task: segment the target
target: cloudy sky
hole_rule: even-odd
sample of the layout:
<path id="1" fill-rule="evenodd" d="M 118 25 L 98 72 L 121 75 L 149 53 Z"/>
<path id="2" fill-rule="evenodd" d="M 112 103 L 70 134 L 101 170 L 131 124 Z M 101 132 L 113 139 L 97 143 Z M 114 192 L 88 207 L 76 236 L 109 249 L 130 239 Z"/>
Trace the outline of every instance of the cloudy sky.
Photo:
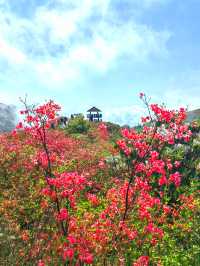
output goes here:
<path id="1" fill-rule="evenodd" d="M 181 105 L 191 109 L 200 107 L 200 0 L 194 0 L 41 0 L 0 0 L 0 102 L 19 105 L 18 97 L 27 94 L 31 103 L 40 103 L 51 98 L 62 105 L 64 114 L 84 112 L 94 105 L 103 110 L 105 119 L 123 124 L 128 123 L 137 123 L 138 115 L 143 112 L 143 107 L 138 98 L 138 92 L 143 91 L 150 95 L 153 102 L 164 102 L 170 107 L 176 108 Z"/>

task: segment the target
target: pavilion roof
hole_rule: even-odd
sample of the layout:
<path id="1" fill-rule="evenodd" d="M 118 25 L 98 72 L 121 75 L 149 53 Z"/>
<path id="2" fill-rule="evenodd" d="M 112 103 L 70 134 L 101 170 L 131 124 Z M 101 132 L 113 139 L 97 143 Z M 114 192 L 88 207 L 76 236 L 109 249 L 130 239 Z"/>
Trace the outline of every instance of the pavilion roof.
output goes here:
<path id="1" fill-rule="evenodd" d="M 93 107 L 86 112 L 103 112 L 101 110 L 95 107 Z"/>

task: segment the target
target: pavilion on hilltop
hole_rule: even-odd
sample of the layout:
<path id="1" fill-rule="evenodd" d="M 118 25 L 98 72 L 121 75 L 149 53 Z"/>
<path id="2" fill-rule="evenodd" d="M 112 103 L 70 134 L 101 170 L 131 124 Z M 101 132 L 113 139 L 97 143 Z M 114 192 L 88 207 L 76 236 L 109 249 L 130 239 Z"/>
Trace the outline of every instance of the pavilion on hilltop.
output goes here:
<path id="1" fill-rule="evenodd" d="M 102 121 L 102 111 L 99 109 L 95 107 L 93 107 L 87 111 L 87 117 L 89 121 L 95 121 L 97 122 Z"/>

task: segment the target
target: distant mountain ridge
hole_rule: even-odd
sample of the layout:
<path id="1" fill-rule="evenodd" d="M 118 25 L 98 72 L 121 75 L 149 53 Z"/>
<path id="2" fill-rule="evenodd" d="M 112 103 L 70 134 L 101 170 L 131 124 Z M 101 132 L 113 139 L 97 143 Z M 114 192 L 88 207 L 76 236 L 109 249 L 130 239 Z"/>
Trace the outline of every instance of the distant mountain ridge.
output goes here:
<path id="1" fill-rule="evenodd" d="M 3 103 L 0 103 L 0 132 L 9 132 L 15 128 L 16 122 L 16 114 L 15 107 L 10 105 L 7 105 Z"/>
<path id="2" fill-rule="evenodd" d="M 200 119 L 200 109 L 194 109 L 196 110 L 188 111 L 187 113 L 187 117 L 186 121 L 188 122 L 192 122 L 194 120 Z"/>

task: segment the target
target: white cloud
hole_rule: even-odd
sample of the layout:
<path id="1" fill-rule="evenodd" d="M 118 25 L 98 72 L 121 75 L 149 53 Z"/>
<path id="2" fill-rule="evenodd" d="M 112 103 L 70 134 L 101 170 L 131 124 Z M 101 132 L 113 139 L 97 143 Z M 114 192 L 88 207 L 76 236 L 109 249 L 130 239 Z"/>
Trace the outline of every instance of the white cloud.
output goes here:
<path id="1" fill-rule="evenodd" d="M 158 32 L 145 25 L 139 24 L 134 21 L 134 17 L 131 21 L 120 21 L 118 17 L 118 13 L 113 11 L 111 7 L 111 0 L 83 0 L 71 1 L 58 0 L 50 1 L 47 4 L 36 8 L 32 17 L 30 19 L 18 16 L 6 8 L 2 8 L 0 15 L 0 21 L 1 25 L 0 34 L 0 61 L 2 57 L 8 61 L 10 69 L 16 69 L 16 64 L 21 64 L 25 68 L 19 70 L 25 80 L 27 72 L 35 77 L 42 84 L 46 85 L 50 88 L 55 88 L 63 87 L 66 82 L 78 82 L 81 78 L 85 78 L 85 71 L 89 71 L 90 75 L 97 74 L 106 73 L 118 64 L 118 59 L 126 57 L 130 57 L 137 62 L 146 60 L 153 55 L 162 55 L 167 53 L 166 43 L 170 37 L 169 32 Z M 148 2 L 150 4 L 149 0 L 143 0 L 143 4 Z"/>
<path id="2" fill-rule="evenodd" d="M 109 110 L 104 110 L 104 115 L 103 119 L 106 121 L 111 121 L 115 123 L 119 124 L 122 126 L 127 124 L 131 126 L 137 125 L 141 122 L 140 119 L 142 115 L 146 112 L 145 108 L 139 105 L 135 105 L 131 106 L 124 106 L 117 108 L 109 108 Z"/>
<path id="3" fill-rule="evenodd" d="M 24 64 L 26 61 L 26 55 L 21 51 L 16 48 L 4 40 L 1 40 L 0 38 L 0 56 L 1 56 L 7 59 L 10 63 L 15 64 Z"/>
<path id="4" fill-rule="evenodd" d="M 199 109 L 200 107 L 200 96 L 199 98 L 200 83 L 198 87 L 188 87 L 188 89 L 185 89 L 183 85 L 182 89 L 180 86 L 169 88 L 166 89 L 163 96 L 164 102 L 166 102 L 168 106 L 169 106 L 172 108 L 177 108 L 182 107 L 187 108 L 190 110 Z"/>
<path id="5" fill-rule="evenodd" d="M 200 89 L 200 69 L 195 69 L 195 71 L 191 70 L 184 71 L 171 77 L 170 80 L 166 81 L 164 86 L 163 87 L 161 92 L 156 95 L 152 95 L 153 102 L 164 103 L 170 108 L 176 109 L 177 108 L 182 107 L 189 108 L 187 109 L 192 110 L 200 108 L 200 97 L 199 93 Z"/>
<path id="6" fill-rule="evenodd" d="M 0 103 L 11 104 L 15 105 L 18 101 L 19 100 L 19 96 L 14 93 L 10 93 L 7 91 L 8 92 L 0 90 Z"/>

